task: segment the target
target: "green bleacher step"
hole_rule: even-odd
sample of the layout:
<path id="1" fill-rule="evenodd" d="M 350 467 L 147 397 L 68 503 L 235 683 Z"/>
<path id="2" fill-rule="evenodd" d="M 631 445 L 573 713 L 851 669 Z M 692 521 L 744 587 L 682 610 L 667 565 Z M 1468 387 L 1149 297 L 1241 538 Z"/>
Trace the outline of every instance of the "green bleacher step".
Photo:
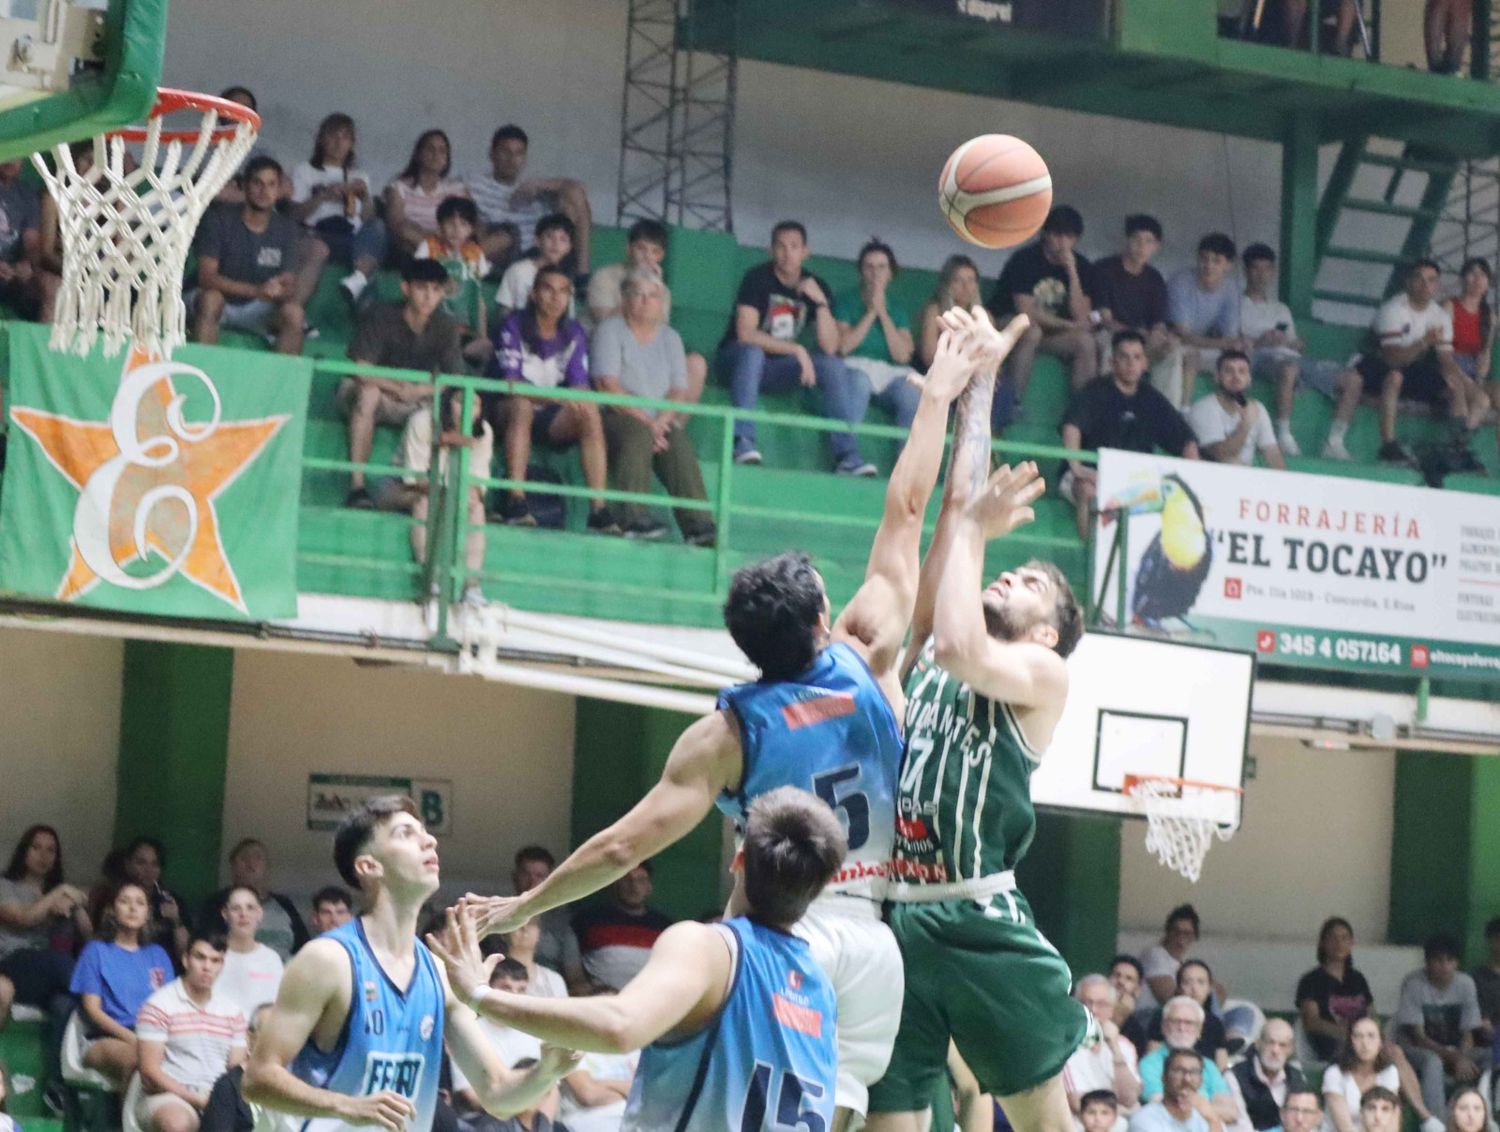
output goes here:
<path id="1" fill-rule="evenodd" d="M 1338 290 L 1318 289 L 1314 288 L 1313 299 L 1330 302 L 1371 307 L 1379 307 L 1384 300 L 1378 296 L 1372 296 L 1360 293 Z"/>
<path id="2" fill-rule="evenodd" d="M 1436 220 L 1440 218 L 1440 210 L 1401 205 L 1385 201 L 1365 198 L 1346 197 L 1343 202 L 1343 207 L 1353 210 L 1414 220 Z"/>
<path id="3" fill-rule="evenodd" d="M 1394 266 L 1399 266 L 1408 262 L 1404 257 L 1383 251 L 1334 245 L 1330 245 L 1325 252 L 1326 257 L 1344 260 Z"/>

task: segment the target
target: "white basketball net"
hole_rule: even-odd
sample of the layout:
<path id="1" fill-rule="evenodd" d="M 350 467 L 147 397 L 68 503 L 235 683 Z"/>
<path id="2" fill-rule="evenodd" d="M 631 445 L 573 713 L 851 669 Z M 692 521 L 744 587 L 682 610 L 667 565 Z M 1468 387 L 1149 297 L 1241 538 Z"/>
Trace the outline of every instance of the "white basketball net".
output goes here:
<path id="1" fill-rule="evenodd" d="M 1237 830 L 1237 824 L 1222 824 L 1218 819 L 1225 789 L 1162 778 L 1141 778 L 1132 783 L 1131 796 L 1137 799 L 1147 819 L 1146 848 L 1156 856 L 1160 863 L 1195 883 L 1199 880 L 1206 855 L 1215 840 L 1228 841 Z"/>
<path id="2" fill-rule="evenodd" d="M 186 260 L 201 216 L 247 156 L 258 132 L 248 121 L 226 127 L 213 111 L 204 111 L 196 142 L 188 150 L 178 139 L 161 146 L 162 118 L 148 120 L 138 168 L 126 170 L 127 142 L 119 136 L 96 136 L 93 163 L 86 172 L 78 172 L 67 144 L 55 146 L 56 171 L 49 169 L 40 152 L 31 157 L 59 208 L 63 269 L 50 343 L 52 349 L 86 355 L 102 332 L 105 354 L 114 355 L 130 340 L 145 354 L 164 358 L 186 340 L 186 314 L 181 292 Z"/>

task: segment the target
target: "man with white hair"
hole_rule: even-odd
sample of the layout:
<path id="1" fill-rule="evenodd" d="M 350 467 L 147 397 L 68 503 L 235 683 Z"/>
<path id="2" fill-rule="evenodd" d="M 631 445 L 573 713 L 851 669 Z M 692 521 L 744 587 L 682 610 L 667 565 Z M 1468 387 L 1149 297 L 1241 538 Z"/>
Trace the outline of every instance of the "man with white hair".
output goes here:
<path id="1" fill-rule="evenodd" d="M 1118 994 L 1109 978 L 1099 974 L 1091 974 L 1080 979 L 1075 988 L 1074 995 L 1096 1018 L 1101 1032 L 1101 1042 L 1081 1046 L 1070 1056 L 1063 1069 L 1063 1079 L 1069 1105 L 1074 1115 L 1075 1125 L 1081 1132 L 1081 1098 L 1095 1090 L 1109 1090 L 1115 1094 L 1119 1112 L 1112 1132 L 1125 1132 L 1130 1114 L 1136 1109 L 1142 1083 L 1136 1069 L 1137 1055 L 1133 1045 L 1122 1037 L 1113 1016 Z"/>
<path id="2" fill-rule="evenodd" d="M 1232 1068 L 1229 1075 L 1229 1086 L 1237 1096 L 1247 1118 L 1235 1132 L 1266 1132 L 1281 1125 L 1281 1111 L 1290 1093 L 1306 1092 L 1307 1084 L 1299 1069 L 1289 1063 L 1294 1047 L 1293 1027 L 1282 1019 L 1273 1018 L 1266 1021 L 1251 1055 Z"/>
<path id="3" fill-rule="evenodd" d="M 1168 1000 L 1163 1008 L 1162 1029 L 1165 1044 L 1157 1047 L 1139 1060 L 1139 1073 L 1142 1084 L 1140 1099 L 1143 1105 L 1162 1100 L 1164 1067 L 1170 1053 L 1175 1050 L 1191 1050 L 1201 1037 L 1205 1015 L 1203 1007 L 1190 997 L 1179 995 Z M 1214 1111 L 1226 1125 L 1235 1123 L 1242 1116 L 1239 1102 L 1213 1061 L 1205 1058 L 1199 1091 L 1210 1103 Z"/>

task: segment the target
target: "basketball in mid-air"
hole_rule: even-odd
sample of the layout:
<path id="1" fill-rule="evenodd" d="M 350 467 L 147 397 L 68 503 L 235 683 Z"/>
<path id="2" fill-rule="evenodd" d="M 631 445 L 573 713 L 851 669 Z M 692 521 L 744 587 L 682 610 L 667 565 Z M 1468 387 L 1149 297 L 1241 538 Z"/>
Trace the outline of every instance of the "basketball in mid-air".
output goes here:
<path id="1" fill-rule="evenodd" d="M 940 207 L 948 223 L 958 235 L 970 243 L 993 249 L 1010 247 L 1028 239 L 1042 226 L 1052 203 L 1051 175 L 1041 156 L 1024 140 L 1005 134 L 985 134 L 966 141 L 955 150 L 944 165 L 939 182 Z"/>

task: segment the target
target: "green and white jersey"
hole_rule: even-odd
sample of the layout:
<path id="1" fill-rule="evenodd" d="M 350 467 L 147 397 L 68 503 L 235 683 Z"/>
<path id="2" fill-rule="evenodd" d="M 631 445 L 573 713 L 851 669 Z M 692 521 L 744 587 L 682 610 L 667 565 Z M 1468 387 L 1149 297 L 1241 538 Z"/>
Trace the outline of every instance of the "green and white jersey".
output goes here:
<path id="1" fill-rule="evenodd" d="M 908 679 L 904 754 L 898 797 L 896 846 L 892 866 L 891 900 L 941 899 L 935 886 L 960 885 L 1009 873 L 1023 857 L 1035 834 L 1036 818 L 1030 792 L 1030 777 L 1042 757 L 1025 740 L 1010 706 L 985 697 L 937 666 L 929 642 Z"/>

